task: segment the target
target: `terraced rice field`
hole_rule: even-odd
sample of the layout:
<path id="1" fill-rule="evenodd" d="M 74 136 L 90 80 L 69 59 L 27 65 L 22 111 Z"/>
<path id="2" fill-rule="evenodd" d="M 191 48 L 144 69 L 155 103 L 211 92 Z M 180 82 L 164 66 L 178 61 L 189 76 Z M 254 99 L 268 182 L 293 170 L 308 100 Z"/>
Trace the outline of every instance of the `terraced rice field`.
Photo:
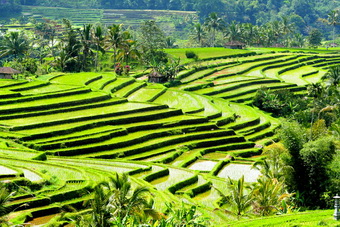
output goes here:
<path id="1" fill-rule="evenodd" d="M 157 85 L 132 77 L 119 77 L 113 73 L 93 73 L 63 74 L 56 76 L 44 76 L 33 82 L 0 79 L 1 96 L 0 107 L 0 177 L 3 181 L 23 186 L 29 183 L 35 190 L 19 193 L 9 205 L 15 210 L 12 217 L 31 214 L 36 218 L 57 213 L 71 205 L 81 209 L 83 201 L 89 199 L 94 185 L 107 179 L 115 172 L 129 174 L 134 185 L 148 185 L 155 195 L 156 208 L 163 210 L 165 201 L 184 201 L 198 205 L 217 221 L 223 221 L 226 216 L 213 210 L 218 205 L 219 195 L 214 188 L 222 189 L 227 177 L 235 179 L 243 175 L 248 182 L 256 181 L 259 172 L 251 168 L 251 164 L 261 155 L 262 147 L 277 140 L 275 129 L 280 126 L 278 120 L 248 105 L 258 89 L 264 86 L 273 89 L 288 89 L 292 92 L 303 94 L 307 84 L 319 81 L 328 66 L 340 60 L 340 55 L 309 55 L 281 53 L 204 61 L 199 68 L 189 64 L 177 79 L 182 83 L 177 87 L 167 88 L 161 84 Z"/>

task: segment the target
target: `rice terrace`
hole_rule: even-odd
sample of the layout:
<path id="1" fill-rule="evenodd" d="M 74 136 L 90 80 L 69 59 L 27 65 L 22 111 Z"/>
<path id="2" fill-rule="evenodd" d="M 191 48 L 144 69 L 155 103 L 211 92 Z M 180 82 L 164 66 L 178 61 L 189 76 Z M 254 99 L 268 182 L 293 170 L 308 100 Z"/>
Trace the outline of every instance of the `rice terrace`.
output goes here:
<path id="1" fill-rule="evenodd" d="M 124 0 L 120 1 L 104 0 L 78 1 L 58 0 L 0 0 L 0 226 L 132 227 L 286 226 L 340 226 L 340 90 L 339 1 L 294 0 L 290 1 L 192 0 Z"/>
<path id="2" fill-rule="evenodd" d="M 1 128 L 1 179 L 38 188 L 44 182 L 49 182 L 50 186 L 31 192 L 23 193 L 15 197 L 8 205 L 16 209 L 12 215 L 16 217 L 32 216 L 36 219 L 43 215 L 58 213 L 69 206 L 80 207 L 82 203 L 91 197 L 91 188 L 96 184 L 106 179 L 114 173 L 128 173 L 133 184 L 149 186 L 155 195 L 155 206 L 160 209 L 165 201 L 178 203 L 182 201 L 199 206 L 201 211 L 222 222 L 224 218 L 223 212 L 215 211 L 221 198 L 216 189 L 224 191 L 226 177 L 237 179 L 244 175 L 247 182 L 254 182 L 260 173 L 256 170 L 251 169 L 252 163 L 261 158 L 262 148 L 277 141 L 276 128 L 280 126 L 280 121 L 266 113 L 250 105 L 252 99 L 259 88 L 264 87 L 275 90 L 284 88 L 295 94 L 302 95 L 307 93 L 305 85 L 319 81 L 329 67 L 340 62 L 340 55 L 297 53 L 267 53 L 259 55 L 254 52 L 240 50 L 236 53 L 227 54 L 234 51 L 225 49 L 226 56 L 200 62 L 198 66 L 188 65 L 177 74 L 178 86 L 167 88 L 161 84 L 147 83 L 143 78 L 143 74 L 132 74 L 128 77 L 118 76 L 114 73 L 61 73 L 42 76 L 33 81 L 1 79 L 1 106 L 0 110 Z"/>

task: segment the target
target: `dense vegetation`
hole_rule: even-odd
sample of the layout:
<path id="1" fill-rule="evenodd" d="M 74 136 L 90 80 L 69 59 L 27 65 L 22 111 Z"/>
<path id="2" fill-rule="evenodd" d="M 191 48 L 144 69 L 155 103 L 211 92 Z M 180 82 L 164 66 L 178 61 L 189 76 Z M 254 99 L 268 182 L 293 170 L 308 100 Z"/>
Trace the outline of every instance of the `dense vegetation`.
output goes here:
<path id="1" fill-rule="evenodd" d="M 215 0 L 208 3 L 204 0 L 194 1 L 190 0 L 160 1 L 157 0 L 153 1 L 138 0 L 128 1 L 104 1 L 106 0 L 98 1 L 68 1 L 64 0 L 54 1 L 26 0 L 19 1 L 11 0 L 4 0 L 5 4 L 1 4 L 0 9 L 0 15 L 7 16 L 14 12 L 21 11 L 21 5 L 28 6 L 45 6 L 73 8 L 113 9 L 142 9 L 165 10 L 177 10 L 194 11 L 198 12 L 201 23 L 211 12 L 216 12 L 229 24 L 236 20 L 239 23 L 249 23 L 253 25 L 261 26 L 273 21 L 277 21 L 282 17 L 287 17 L 288 21 L 296 26 L 298 33 L 305 35 L 309 34 L 313 28 L 320 30 L 324 33 L 325 37 L 331 37 L 332 29 L 320 22 L 319 18 L 327 18 L 327 14 L 331 11 L 337 9 L 338 5 L 338 1 L 307 1 L 303 0 L 277 1 L 251 1 L 247 0 L 237 1 L 236 0 L 230 1 Z"/>

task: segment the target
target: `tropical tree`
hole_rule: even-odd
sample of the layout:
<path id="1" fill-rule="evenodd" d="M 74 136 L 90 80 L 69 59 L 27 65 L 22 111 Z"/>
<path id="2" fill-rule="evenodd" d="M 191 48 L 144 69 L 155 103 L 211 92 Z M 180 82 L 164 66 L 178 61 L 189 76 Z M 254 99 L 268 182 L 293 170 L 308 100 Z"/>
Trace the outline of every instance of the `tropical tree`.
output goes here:
<path id="1" fill-rule="evenodd" d="M 332 66 L 334 67 L 330 67 L 326 74 L 321 78 L 326 81 L 329 86 L 335 86 L 333 87 L 339 86 L 340 82 L 340 66 Z"/>
<path id="2" fill-rule="evenodd" d="M 127 39 L 126 41 L 122 43 L 120 50 L 118 52 L 117 59 L 123 62 L 127 65 L 129 64 L 130 60 L 137 59 L 139 59 L 141 55 L 140 56 L 140 52 L 138 48 L 138 42 L 135 40 L 131 39 Z"/>
<path id="3" fill-rule="evenodd" d="M 264 176 L 259 178 L 253 186 L 253 191 L 252 189 L 253 197 L 252 205 L 255 213 L 260 215 L 265 216 L 280 212 L 280 206 L 282 205 L 282 201 L 288 198 L 293 195 L 286 192 L 284 183 L 279 181 L 275 178 L 269 178 Z"/>
<path id="4" fill-rule="evenodd" d="M 193 28 L 192 33 L 193 38 L 199 45 L 201 48 L 203 45 L 203 40 L 205 35 L 206 35 L 202 25 L 200 24 L 202 23 L 196 23 Z"/>
<path id="5" fill-rule="evenodd" d="M 88 61 L 90 60 L 89 57 L 91 57 L 93 54 L 92 48 L 93 46 L 93 42 L 91 32 L 92 28 L 92 24 L 86 24 L 88 25 L 83 25 L 83 29 L 80 33 L 81 41 L 81 46 L 80 50 L 82 53 L 82 70 L 86 70 L 87 69 Z"/>
<path id="6" fill-rule="evenodd" d="M 15 58 L 21 57 L 29 51 L 30 45 L 29 41 L 23 32 L 10 32 L 9 34 L 4 36 L 4 38 L 0 47 L 0 58 L 5 56 L 14 55 Z"/>
<path id="7" fill-rule="evenodd" d="M 290 155 L 287 149 L 280 143 L 274 143 L 264 148 L 263 154 L 267 157 L 263 160 L 258 161 L 253 164 L 253 167 L 257 169 L 261 172 L 263 176 L 269 179 L 277 179 L 282 182 L 284 182 L 286 177 L 287 176 L 288 176 L 293 169 L 292 167 L 287 165 L 287 160 L 291 159 L 290 158 Z"/>
<path id="8" fill-rule="evenodd" d="M 335 9 L 337 10 L 332 10 L 328 15 L 327 19 L 322 18 L 318 20 L 322 21 L 322 22 L 332 26 L 333 28 L 333 41 L 335 41 L 335 30 L 336 26 L 340 24 L 340 14 L 339 9 Z"/>
<path id="9" fill-rule="evenodd" d="M 98 55 L 100 51 L 103 54 L 105 54 L 105 49 L 102 47 L 104 46 L 105 34 L 103 27 L 99 25 L 98 25 L 94 27 L 92 36 L 93 36 L 94 41 L 95 45 L 96 54 L 95 67 L 97 71 L 98 63 Z"/>
<path id="10" fill-rule="evenodd" d="M 8 207 L 6 206 L 7 204 L 11 199 L 15 192 L 10 193 L 6 187 L 4 183 L 0 183 L 0 226 L 6 226 L 7 222 L 5 215 L 7 215 L 10 211 Z"/>
<path id="11" fill-rule="evenodd" d="M 322 37 L 322 33 L 317 29 L 312 29 L 312 30 L 309 35 L 308 37 L 308 41 L 311 46 L 316 47 L 320 45 L 321 45 Z"/>
<path id="12" fill-rule="evenodd" d="M 206 27 L 207 31 L 211 32 L 211 42 L 210 42 L 212 47 L 214 47 L 215 46 L 216 32 L 221 31 L 224 29 L 225 25 L 225 23 L 222 18 L 221 18 L 216 14 L 218 13 L 212 12 L 214 13 L 210 13 L 208 17 L 205 19 L 204 26 Z"/>
<path id="13" fill-rule="evenodd" d="M 216 189 L 222 198 L 220 202 L 222 206 L 226 206 L 227 207 L 227 211 L 238 216 L 245 215 L 251 208 L 253 197 L 252 191 L 250 189 L 246 184 L 244 181 L 244 176 L 242 176 L 239 180 L 235 181 L 234 181 L 229 178 L 227 180 L 227 185 L 226 187 L 230 194 L 226 194 L 216 188 Z"/>
<path id="14" fill-rule="evenodd" d="M 225 38 L 226 38 L 230 41 L 241 41 L 243 32 L 242 33 L 242 28 L 240 24 L 235 21 L 231 21 L 233 22 L 228 26 L 227 27 L 225 33 Z"/>
<path id="15" fill-rule="evenodd" d="M 123 31 L 122 29 L 123 25 L 121 24 L 113 24 L 113 25 L 108 27 L 108 33 L 106 43 L 106 49 L 108 50 L 113 49 L 113 60 L 114 66 L 117 62 L 118 49 L 120 48 L 120 47 L 123 41 Z"/>

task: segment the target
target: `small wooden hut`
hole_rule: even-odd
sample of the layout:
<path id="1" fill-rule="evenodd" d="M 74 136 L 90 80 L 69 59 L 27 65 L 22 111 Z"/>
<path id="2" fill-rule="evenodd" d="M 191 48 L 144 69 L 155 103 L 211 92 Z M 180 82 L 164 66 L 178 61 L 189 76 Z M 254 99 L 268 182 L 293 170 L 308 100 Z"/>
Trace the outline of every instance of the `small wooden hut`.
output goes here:
<path id="1" fill-rule="evenodd" d="M 225 44 L 226 49 L 227 48 L 234 49 L 243 49 L 246 45 L 247 44 L 237 41 L 231 41 Z"/>
<path id="2" fill-rule="evenodd" d="M 164 75 L 156 71 L 152 71 L 149 75 L 148 78 L 148 82 L 155 83 L 164 83 L 168 81 L 168 78 Z"/>
<path id="3" fill-rule="evenodd" d="M 13 75 L 18 74 L 22 73 L 21 72 L 10 67 L 0 67 L 0 79 L 13 79 Z"/>

